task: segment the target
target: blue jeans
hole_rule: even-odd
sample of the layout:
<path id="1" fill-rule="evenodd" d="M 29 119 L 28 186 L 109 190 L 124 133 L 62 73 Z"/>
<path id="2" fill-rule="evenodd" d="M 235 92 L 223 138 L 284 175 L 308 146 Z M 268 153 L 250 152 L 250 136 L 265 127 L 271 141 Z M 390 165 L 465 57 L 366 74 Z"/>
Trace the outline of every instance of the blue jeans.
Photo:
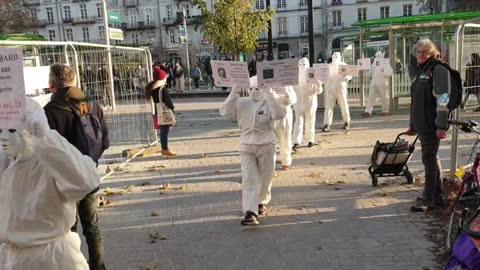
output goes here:
<path id="1" fill-rule="evenodd" d="M 170 126 L 168 125 L 163 125 L 161 126 L 160 127 L 160 141 L 162 149 L 163 150 L 168 150 L 168 137 Z"/>

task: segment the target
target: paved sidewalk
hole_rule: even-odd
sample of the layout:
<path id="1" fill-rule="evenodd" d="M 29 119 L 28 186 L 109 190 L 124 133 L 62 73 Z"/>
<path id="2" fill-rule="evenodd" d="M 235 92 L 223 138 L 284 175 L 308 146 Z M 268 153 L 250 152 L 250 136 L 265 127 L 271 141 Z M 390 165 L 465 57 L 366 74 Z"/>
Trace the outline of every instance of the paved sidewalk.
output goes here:
<path id="1" fill-rule="evenodd" d="M 273 183 L 273 198 L 266 216 L 260 219 L 261 225 L 257 227 L 241 227 L 241 180 L 238 148 L 239 132 L 237 124 L 220 118 L 218 111 L 223 98 L 201 98 L 193 100 L 183 99 L 174 100 L 178 113 L 178 126 L 171 131 L 170 147 L 180 155 L 177 159 L 169 160 L 156 156 L 135 159 L 124 171 L 105 181 L 101 187 L 126 193 L 107 197 L 113 204 L 102 208 L 100 216 L 108 268 L 116 270 L 139 269 L 222 269 L 260 270 L 333 269 L 357 270 L 366 269 L 411 269 L 421 270 L 442 268 L 435 256 L 436 244 L 426 237 L 439 227 L 427 214 L 410 213 L 409 208 L 420 191 L 421 185 L 405 185 L 405 177 L 379 178 L 379 188 L 373 188 L 367 168 L 375 140 L 390 141 L 407 127 L 407 109 L 400 110 L 400 114 L 384 117 L 360 118 L 361 108 L 352 108 L 352 128 L 348 133 L 341 129 L 340 111 L 335 111 L 335 123 L 331 133 L 320 133 L 324 113 L 319 111 L 317 117 L 317 147 L 303 148 L 294 157 L 293 167 L 289 172 L 278 171 Z M 418 149 L 409 165 L 415 178 L 422 168 Z M 443 142 L 441 156 L 447 166 L 449 144 Z"/>

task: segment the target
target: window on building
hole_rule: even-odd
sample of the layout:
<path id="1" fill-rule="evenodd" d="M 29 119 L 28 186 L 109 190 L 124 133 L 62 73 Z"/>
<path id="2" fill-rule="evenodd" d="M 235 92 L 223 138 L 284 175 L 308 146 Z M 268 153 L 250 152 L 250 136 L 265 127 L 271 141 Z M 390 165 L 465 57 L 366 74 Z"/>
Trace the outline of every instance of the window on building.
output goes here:
<path id="1" fill-rule="evenodd" d="M 307 6 L 307 0 L 299 0 L 299 6 Z"/>
<path id="2" fill-rule="evenodd" d="M 81 4 L 80 7 L 81 17 L 82 19 L 86 19 L 88 16 L 87 12 L 87 8 L 85 4 Z"/>
<path id="3" fill-rule="evenodd" d="M 167 34 L 169 38 L 169 42 L 172 43 L 176 43 L 174 30 L 172 29 L 167 29 Z"/>
<path id="4" fill-rule="evenodd" d="M 50 41 L 55 41 L 56 39 L 56 37 L 55 30 L 48 30 L 49 38 Z"/>
<path id="5" fill-rule="evenodd" d="M 87 27 L 82 27 L 83 40 L 84 42 L 88 42 L 90 41 L 89 32 L 89 28 Z"/>
<path id="6" fill-rule="evenodd" d="M 405 4 L 407 5 L 403 5 L 403 16 L 412 16 L 412 4 Z"/>
<path id="7" fill-rule="evenodd" d="M 383 18 L 389 18 L 389 7 L 387 6 L 385 7 L 380 7 L 380 17 Z"/>
<path id="8" fill-rule="evenodd" d="M 64 19 L 66 20 L 70 20 L 71 18 L 71 13 L 70 6 L 64 6 Z"/>
<path id="9" fill-rule="evenodd" d="M 258 10 L 264 10 L 265 8 L 265 0 L 256 0 L 255 7 Z"/>
<path id="10" fill-rule="evenodd" d="M 66 40 L 69 41 L 73 41 L 73 30 L 70 28 L 66 29 L 65 28 Z"/>
<path id="11" fill-rule="evenodd" d="M 308 17 L 306 16 L 300 16 L 300 33 L 303 34 L 308 33 Z"/>
<path id="12" fill-rule="evenodd" d="M 132 33 L 132 43 L 135 44 L 139 44 L 139 38 L 138 33 Z"/>
<path id="13" fill-rule="evenodd" d="M 277 8 L 286 8 L 286 0 L 277 0 Z"/>
<path id="14" fill-rule="evenodd" d="M 145 25 L 151 25 L 152 23 L 152 9 L 150 8 L 148 8 L 144 10 L 145 20 Z"/>
<path id="15" fill-rule="evenodd" d="M 185 8 L 185 14 L 186 18 L 190 17 L 190 6 L 188 5 L 183 5 L 183 8 Z M 182 11 L 183 13 L 183 10 Z"/>
<path id="16" fill-rule="evenodd" d="M 99 35 L 100 40 L 104 41 L 105 37 L 105 33 L 104 26 L 100 26 L 98 27 Z"/>
<path id="17" fill-rule="evenodd" d="M 97 17 L 99 18 L 103 18 L 103 5 L 102 3 L 98 3 L 96 4 L 97 10 Z"/>
<path id="18" fill-rule="evenodd" d="M 358 8 L 358 21 L 365 21 L 367 18 L 367 8 Z"/>
<path id="19" fill-rule="evenodd" d="M 111 6 L 118 6 L 118 0 L 111 0 L 110 3 Z"/>
<path id="20" fill-rule="evenodd" d="M 285 17 L 278 17 L 278 21 L 279 35 L 286 35 L 288 31 L 287 30 L 287 18 Z"/>
<path id="21" fill-rule="evenodd" d="M 54 8 L 49 7 L 47 9 L 46 7 L 47 17 L 47 21 L 50 22 L 54 22 L 53 9 Z"/>
<path id="22" fill-rule="evenodd" d="M 130 26 L 137 26 L 137 21 L 138 23 L 137 17 L 138 19 L 138 14 L 137 10 L 129 10 L 128 14 Z"/>
<path id="23" fill-rule="evenodd" d="M 334 27 L 338 27 L 342 26 L 341 10 L 334 10 L 336 11 L 332 11 L 333 19 L 333 25 Z"/>
<path id="24" fill-rule="evenodd" d="M 167 5 L 166 7 L 167 11 L 167 20 L 171 20 L 172 18 L 172 16 L 173 12 L 172 7 L 171 5 Z"/>

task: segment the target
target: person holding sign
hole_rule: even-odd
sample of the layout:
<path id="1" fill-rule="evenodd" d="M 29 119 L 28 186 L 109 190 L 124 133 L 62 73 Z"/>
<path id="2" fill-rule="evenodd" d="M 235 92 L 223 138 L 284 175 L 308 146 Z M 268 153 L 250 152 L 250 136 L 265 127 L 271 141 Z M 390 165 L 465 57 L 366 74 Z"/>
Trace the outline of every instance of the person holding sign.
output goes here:
<path id="1" fill-rule="evenodd" d="M 35 269 L 62 270 L 88 270 L 89 266 L 80 249 L 81 242 L 78 234 L 70 230 L 75 222 L 77 201 L 81 200 L 99 186 L 100 178 L 96 172 L 96 164 L 90 157 L 81 154 L 79 150 L 54 130 L 50 129 L 44 112 L 40 105 L 31 99 L 26 99 L 26 119 L 24 123 L 25 129 L 10 129 L 4 126 L 0 130 L 0 140 L 2 144 L 0 155 L 0 223 L 0 262 L 0 269 L 30 270 Z"/>
<path id="2" fill-rule="evenodd" d="M 351 120 L 350 116 L 349 107 L 347 99 L 348 89 L 347 91 L 348 82 L 351 78 L 351 76 L 345 75 L 341 75 L 339 72 L 339 65 L 347 65 L 342 60 L 342 56 L 340 52 L 334 52 L 332 55 L 332 61 L 329 65 L 329 77 L 326 83 L 326 89 L 324 120 L 324 125 L 323 132 L 329 132 L 333 119 L 333 109 L 337 100 L 341 109 L 343 121 L 344 121 L 344 129 L 349 129 Z"/>
<path id="3" fill-rule="evenodd" d="M 382 115 L 384 116 L 389 115 L 389 79 L 392 75 L 393 71 L 387 59 L 384 58 L 384 54 L 380 51 L 376 51 L 374 62 L 370 69 L 370 73 L 372 77 L 370 85 L 369 94 L 365 110 L 366 111 L 361 114 L 366 117 L 371 116 L 375 103 L 376 98 L 380 96 L 382 107 Z"/>
<path id="4" fill-rule="evenodd" d="M 279 96 L 279 101 L 282 105 L 286 107 L 287 113 L 285 117 L 281 119 L 274 122 L 275 132 L 278 140 L 280 153 L 279 159 L 280 159 L 282 166 L 282 170 L 289 170 L 292 163 L 292 140 L 293 118 L 293 114 L 292 105 L 297 102 L 297 98 L 294 90 L 292 86 L 286 86 L 279 90 L 275 90 Z"/>
<path id="5" fill-rule="evenodd" d="M 240 97 L 241 88 L 234 87 L 220 109 L 220 114 L 228 119 L 233 120 L 238 122 L 241 134 L 240 139 L 241 168 L 242 176 L 242 203 L 245 216 L 241 223 L 243 225 L 259 225 L 258 216 L 266 213 L 266 205 L 271 199 L 271 188 L 275 164 L 275 142 L 274 121 L 286 117 L 286 107 L 281 105 L 278 100 L 278 95 L 270 88 L 267 92 L 266 90 L 257 88 L 257 78 L 255 76 L 250 78 L 250 82 L 249 97 Z"/>
<path id="6" fill-rule="evenodd" d="M 293 142 L 294 144 L 292 149 L 295 151 L 299 149 L 303 139 L 303 126 L 305 123 L 305 139 L 308 143 L 308 147 L 313 147 L 315 144 L 315 131 L 316 111 L 318 106 L 317 95 L 322 93 L 323 89 L 320 82 L 314 83 L 307 83 L 307 70 L 310 66 L 309 58 L 303 57 L 298 61 L 299 71 L 298 76 L 299 80 L 298 85 L 294 86 L 297 97 L 297 102 L 294 106 L 295 116 L 295 121 L 293 133 Z"/>

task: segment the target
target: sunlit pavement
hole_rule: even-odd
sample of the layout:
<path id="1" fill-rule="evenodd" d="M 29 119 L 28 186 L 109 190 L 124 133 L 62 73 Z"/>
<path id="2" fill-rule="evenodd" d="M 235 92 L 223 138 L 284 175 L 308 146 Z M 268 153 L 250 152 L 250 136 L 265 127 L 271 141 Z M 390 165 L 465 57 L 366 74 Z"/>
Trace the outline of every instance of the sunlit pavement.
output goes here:
<path id="1" fill-rule="evenodd" d="M 122 194 L 107 196 L 112 204 L 101 208 L 100 220 L 103 233 L 107 268 L 116 270 L 131 269 L 257 269 L 261 270 L 270 269 L 439 269 L 440 265 L 435 256 L 436 244 L 427 237 L 433 229 L 431 216 L 420 213 L 410 213 L 409 209 L 421 190 L 421 185 L 407 185 L 404 177 L 379 178 L 379 186 L 374 188 L 367 170 L 375 140 L 393 141 L 396 135 L 408 127 L 408 109 L 404 108 L 392 116 L 360 117 L 361 107 L 352 107 L 352 129 L 345 133 L 339 111 L 335 111 L 335 122 L 330 133 L 321 133 L 323 110 L 317 112 L 317 145 L 313 148 L 302 147 L 294 157 L 293 166 L 290 171 L 277 170 L 272 190 L 273 196 L 266 216 L 261 216 L 259 227 L 241 227 L 241 181 L 238 149 L 239 131 L 236 123 L 222 119 L 217 112 L 224 98 L 175 99 L 178 124 L 170 133 L 170 148 L 179 154 L 178 158 L 167 160 L 159 156 L 137 158 L 121 172 L 103 182 L 102 187 Z M 415 178 L 422 170 L 419 145 L 410 165 Z M 450 144 L 442 143 L 441 157 L 444 164 L 448 164 Z"/>

